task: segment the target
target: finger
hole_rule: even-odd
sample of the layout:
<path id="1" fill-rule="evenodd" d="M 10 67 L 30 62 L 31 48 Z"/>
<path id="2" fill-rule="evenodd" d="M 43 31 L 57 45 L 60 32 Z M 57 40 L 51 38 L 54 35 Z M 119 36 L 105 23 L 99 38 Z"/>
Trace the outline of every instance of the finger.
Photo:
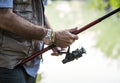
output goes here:
<path id="1" fill-rule="evenodd" d="M 73 34 L 68 31 L 68 34 L 72 36 L 69 37 L 74 40 L 77 40 L 78 38 L 78 36 L 74 34 Z M 72 33 L 73 32 L 77 30 L 71 29 Z"/>
<path id="2" fill-rule="evenodd" d="M 59 52 L 63 49 L 59 47 L 56 47 L 52 49 L 54 53 L 55 52 Z"/>
<path id="3" fill-rule="evenodd" d="M 78 38 L 78 36 L 73 34 L 69 32 L 67 33 L 71 36 L 69 36 L 71 40 L 77 40 Z"/>
<path id="4" fill-rule="evenodd" d="M 50 54 L 53 56 L 57 56 L 62 55 L 57 52 L 54 52 Z"/>
<path id="5" fill-rule="evenodd" d="M 76 35 L 72 34 L 72 39 L 74 40 L 78 40 L 79 37 Z"/>
<path id="6" fill-rule="evenodd" d="M 77 30 L 79 28 L 77 27 L 67 30 L 72 33 L 73 32 Z"/>
<path id="7" fill-rule="evenodd" d="M 65 49 L 60 47 L 57 47 L 52 49 L 53 50 L 53 54 L 52 52 L 51 55 L 56 56 L 63 54 L 60 52 L 65 50 Z"/>

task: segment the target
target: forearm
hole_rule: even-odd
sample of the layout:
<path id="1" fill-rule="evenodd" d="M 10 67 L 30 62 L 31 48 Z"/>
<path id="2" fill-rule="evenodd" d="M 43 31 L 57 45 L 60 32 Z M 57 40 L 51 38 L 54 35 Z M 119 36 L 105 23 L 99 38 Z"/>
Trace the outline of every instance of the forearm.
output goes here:
<path id="1" fill-rule="evenodd" d="M 39 27 L 41 26 L 35 25 L 21 17 L 20 17 L 12 12 L 12 9 L 8 11 L 4 11 L 4 9 L 2 13 L 0 11 L 0 19 L 3 19 L 1 20 L 0 21 L 0 28 L 4 29 L 5 30 L 9 31 L 18 35 L 22 37 L 24 37 L 30 39 L 34 39 L 41 40 L 46 34 L 47 30 L 43 28 Z"/>

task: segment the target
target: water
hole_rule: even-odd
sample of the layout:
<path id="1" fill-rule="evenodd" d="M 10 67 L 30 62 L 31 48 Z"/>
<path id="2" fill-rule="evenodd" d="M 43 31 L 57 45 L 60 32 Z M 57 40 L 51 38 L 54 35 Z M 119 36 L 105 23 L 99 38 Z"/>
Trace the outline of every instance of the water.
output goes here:
<path id="1" fill-rule="evenodd" d="M 62 64 L 61 60 L 65 58 L 63 57 L 66 55 L 55 57 L 50 55 L 51 51 L 46 52 L 43 56 L 44 56 L 44 61 L 42 65 L 41 63 L 41 68 L 39 72 L 40 73 L 42 74 L 42 79 L 40 83 L 120 83 L 120 70 L 119 66 L 118 61 L 109 59 L 105 57 L 103 53 L 99 50 L 93 47 L 96 41 L 95 40 L 95 34 L 91 32 L 87 32 L 86 34 L 80 35 L 79 40 L 75 42 L 75 43 L 72 47 L 72 49 L 74 49 L 80 45 L 84 46 L 86 48 L 87 54 L 85 55 L 81 58 L 77 60 L 70 62 L 66 64 Z"/>

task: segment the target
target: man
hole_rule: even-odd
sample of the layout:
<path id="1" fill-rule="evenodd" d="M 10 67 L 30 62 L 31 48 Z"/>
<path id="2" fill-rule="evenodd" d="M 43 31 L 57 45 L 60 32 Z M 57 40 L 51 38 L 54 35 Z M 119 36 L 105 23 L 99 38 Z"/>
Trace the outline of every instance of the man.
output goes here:
<path id="1" fill-rule="evenodd" d="M 28 62 L 22 66 L 20 67 L 15 68 L 15 66 L 25 58 L 31 55 L 42 48 L 42 40 L 46 45 L 54 44 L 59 47 L 61 48 L 65 48 L 70 45 L 76 40 L 79 38 L 76 35 L 69 33 L 77 29 L 64 30 L 55 32 L 52 29 L 49 25 L 47 21 L 46 19 L 45 21 L 44 11 L 43 0 L 0 0 L 0 83 L 35 83 L 36 74 L 39 68 L 40 61 L 40 57 L 37 57 L 33 60 Z M 53 55 L 59 55 L 59 53 L 56 53 L 58 52 L 54 50 Z"/>

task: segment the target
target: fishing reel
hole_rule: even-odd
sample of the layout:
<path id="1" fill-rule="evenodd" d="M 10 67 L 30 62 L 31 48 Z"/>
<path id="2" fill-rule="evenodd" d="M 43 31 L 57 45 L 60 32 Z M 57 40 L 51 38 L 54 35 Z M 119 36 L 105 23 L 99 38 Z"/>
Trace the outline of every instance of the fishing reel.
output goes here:
<path id="1" fill-rule="evenodd" d="M 77 59 L 83 56 L 81 55 L 85 53 L 86 55 L 86 50 L 82 47 L 79 49 L 74 50 L 76 51 L 72 51 L 70 54 L 70 47 L 69 45 L 67 52 L 62 52 L 67 55 L 65 57 L 62 61 L 63 65 L 64 64 L 68 62 L 75 60 L 73 59 Z"/>

